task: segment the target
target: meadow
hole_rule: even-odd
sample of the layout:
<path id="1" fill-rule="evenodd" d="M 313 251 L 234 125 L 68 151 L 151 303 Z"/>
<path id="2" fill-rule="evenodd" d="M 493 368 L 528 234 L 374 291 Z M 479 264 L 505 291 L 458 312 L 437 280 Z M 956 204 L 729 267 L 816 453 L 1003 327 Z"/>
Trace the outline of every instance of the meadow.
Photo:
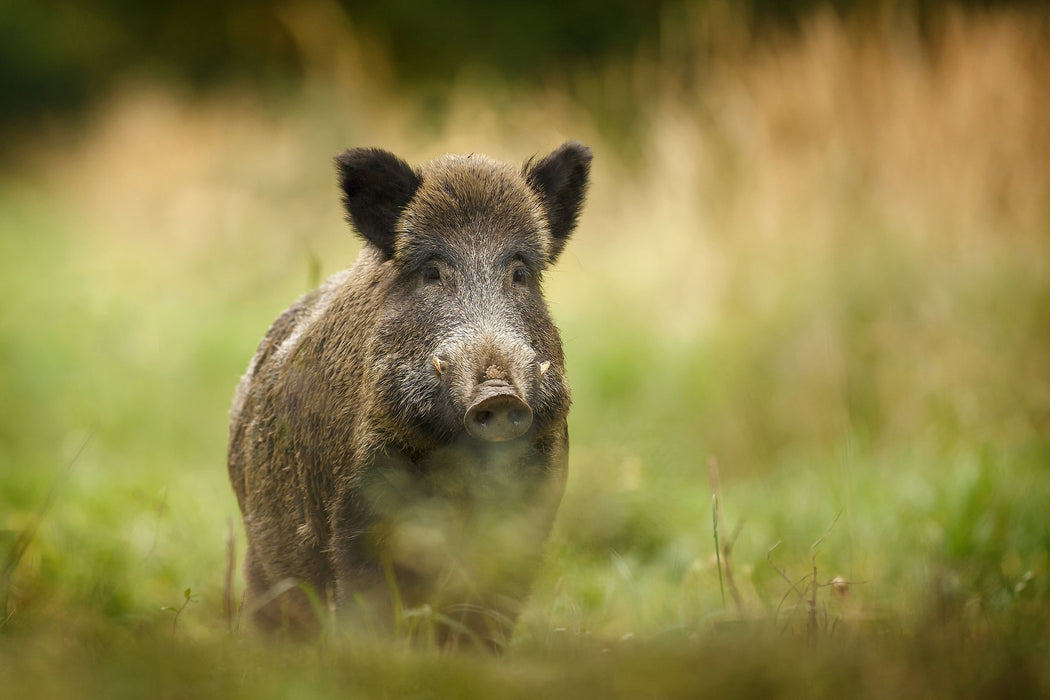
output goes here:
<path id="1" fill-rule="evenodd" d="M 381 55 L 345 38 L 352 31 L 317 3 L 287 20 L 315 50 L 298 93 L 227 91 L 190 97 L 172 85 L 132 79 L 76 125 L 63 124 L 17 145 L 0 182 L 0 682 L 3 697 L 641 697 L 750 696 L 981 697 L 1050 695 L 1050 50 L 1045 23 L 1017 12 L 950 12 L 931 41 L 902 25 L 862 26 L 817 13 L 798 32 L 747 43 L 719 42 L 708 56 L 665 49 L 541 88 L 518 89 L 469 74 L 450 86 L 440 112 L 386 80 Z M 382 145 L 415 164 L 448 152 L 478 152 L 517 162 L 576 138 L 595 150 L 590 194 L 578 231 L 544 284 L 563 337 L 573 395 L 569 484 L 543 569 L 513 641 L 501 656 L 443 651 L 404 634 L 390 640 L 330 625 L 316 643 L 261 639 L 239 612 L 243 534 L 225 466 L 227 415 L 234 387 L 267 326 L 293 299 L 354 260 L 360 245 L 342 219 L 331 158 L 349 145 Z M 702 20 L 685 17 L 682 36 L 713 31 Z"/>

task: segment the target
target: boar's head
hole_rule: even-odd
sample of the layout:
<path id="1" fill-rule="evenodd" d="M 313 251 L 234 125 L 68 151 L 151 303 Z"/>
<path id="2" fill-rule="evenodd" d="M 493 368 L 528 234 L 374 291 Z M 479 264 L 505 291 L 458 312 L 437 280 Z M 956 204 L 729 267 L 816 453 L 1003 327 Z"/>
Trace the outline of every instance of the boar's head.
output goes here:
<path id="1" fill-rule="evenodd" d="M 565 420 L 570 401 L 559 334 L 551 319 L 541 289 L 542 273 L 558 258 L 575 226 L 587 183 L 591 152 L 579 143 L 567 143 L 537 162 L 530 161 L 520 170 L 481 156 L 445 156 L 415 170 L 388 151 L 355 148 L 336 158 L 346 211 L 355 228 L 380 255 L 384 272 L 375 293 L 381 297 L 381 313 L 366 356 L 372 358 L 371 372 L 388 433 L 405 451 L 414 452 L 460 440 L 494 443 L 539 437 Z"/>

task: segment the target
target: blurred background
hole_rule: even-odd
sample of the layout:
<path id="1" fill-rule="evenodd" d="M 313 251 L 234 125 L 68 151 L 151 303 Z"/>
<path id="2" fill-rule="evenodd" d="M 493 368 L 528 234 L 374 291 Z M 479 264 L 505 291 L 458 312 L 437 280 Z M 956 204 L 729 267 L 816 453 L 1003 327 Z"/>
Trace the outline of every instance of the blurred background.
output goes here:
<path id="1" fill-rule="evenodd" d="M 447 152 L 480 152 L 517 163 L 576 138 L 595 152 L 590 197 L 571 244 L 546 282 L 552 313 L 562 330 L 573 391 L 571 477 L 546 566 L 518 632 L 519 644 L 549 644 L 551 639 L 653 639 L 672 630 L 704 630 L 719 620 L 764 620 L 781 629 L 807 624 L 803 592 L 816 591 L 825 625 L 924 627 L 931 620 L 1000 621 L 1050 632 L 1050 8 L 1045 2 L 628 0 L 482 3 L 226 0 L 139 3 L 6 0 L 0 19 L 0 610 L 22 646 L 61 647 L 47 630 L 85 624 L 98 636 L 168 632 L 179 605 L 179 634 L 204 641 L 222 633 L 228 527 L 241 525 L 225 469 L 227 413 L 234 387 L 270 322 L 297 296 L 353 261 L 359 248 L 340 211 L 331 157 L 350 146 L 375 144 L 418 164 Z M 722 562 L 716 559 L 711 495 L 719 491 Z M 806 589 L 812 569 L 821 585 L 838 576 L 852 585 Z"/>

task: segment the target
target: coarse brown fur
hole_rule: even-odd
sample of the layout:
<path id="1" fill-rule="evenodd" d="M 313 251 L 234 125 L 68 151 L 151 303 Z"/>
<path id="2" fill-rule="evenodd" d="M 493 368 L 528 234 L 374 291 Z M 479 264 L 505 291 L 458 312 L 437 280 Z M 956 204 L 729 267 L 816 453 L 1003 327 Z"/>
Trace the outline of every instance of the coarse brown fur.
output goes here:
<path id="1" fill-rule="evenodd" d="M 427 604 L 458 625 L 446 630 L 448 640 L 458 641 L 460 629 L 496 645 L 506 638 L 529 587 L 564 488 L 568 445 L 566 421 L 570 400 L 559 333 L 550 319 L 540 288 L 541 272 L 557 258 L 574 227 L 587 183 L 590 151 L 574 142 L 519 170 L 481 156 L 445 156 L 415 171 L 387 151 L 354 148 L 336 160 L 349 219 L 367 242 L 355 264 L 296 302 L 270 327 L 237 390 L 231 414 L 228 467 L 244 520 L 248 546 L 245 562 L 249 605 L 262 625 L 310 629 L 316 617 L 298 581 L 348 614 L 389 620 L 392 599 L 410 608 Z M 505 409 L 532 417 L 526 432 L 483 439 L 471 422 Z"/>

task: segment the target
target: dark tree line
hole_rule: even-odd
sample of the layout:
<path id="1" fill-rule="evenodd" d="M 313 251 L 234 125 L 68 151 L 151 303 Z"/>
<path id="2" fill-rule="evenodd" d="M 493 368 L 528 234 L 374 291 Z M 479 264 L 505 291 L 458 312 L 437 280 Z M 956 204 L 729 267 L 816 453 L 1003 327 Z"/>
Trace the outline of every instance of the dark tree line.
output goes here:
<path id="1" fill-rule="evenodd" d="M 0 4 L 0 123 L 27 122 L 41 115 L 74 113 L 107 90 L 116 76 L 134 74 L 173 79 L 200 89 L 233 80 L 258 84 L 295 84 L 302 71 L 300 51 L 280 16 L 286 0 L 4 0 Z M 552 71 L 568 71 L 617 57 L 628 57 L 660 40 L 661 19 L 689 10 L 702 12 L 720 2 L 756 33 L 769 26 L 789 29 L 817 7 L 828 6 L 844 14 L 889 7 L 895 12 L 914 13 L 920 20 L 950 2 L 967 5 L 1026 5 L 1046 13 L 1047 0 L 566 0 L 451 0 L 434 4 L 405 0 L 333 0 L 357 31 L 386 48 L 397 77 L 407 84 L 437 83 L 474 64 L 503 80 L 527 82 Z"/>

